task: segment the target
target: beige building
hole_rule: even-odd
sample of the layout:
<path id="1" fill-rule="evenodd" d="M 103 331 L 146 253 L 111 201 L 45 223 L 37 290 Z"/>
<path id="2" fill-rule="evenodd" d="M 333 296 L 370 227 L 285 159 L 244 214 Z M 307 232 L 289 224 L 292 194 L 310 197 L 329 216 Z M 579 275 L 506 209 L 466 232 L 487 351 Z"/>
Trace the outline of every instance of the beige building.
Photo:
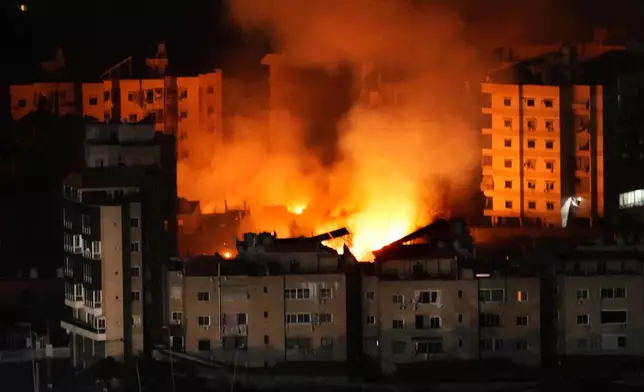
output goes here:
<path id="1" fill-rule="evenodd" d="M 347 332 L 347 271 L 353 261 L 311 239 L 279 239 L 267 233 L 257 235 L 248 235 L 238 247 L 240 253 L 236 259 L 228 261 L 218 256 L 202 256 L 186 260 L 179 271 L 170 272 L 169 286 L 169 317 L 171 346 L 176 349 L 185 348 L 186 353 L 218 361 L 250 367 L 269 367 L 283 361 L 346 361 L 348 355 Z"/>
<path id="2" fill-rule="evenodd" d="M 486 198 L 485 215 L 491 217 L 493 224 L 503 224 L 507 221 L 516 220 L 523 224 L 527 221 L 550 226 L 562 226 L 562 206 L 569 197 L 581 197 L 584 201 L 575 212 L 575 217 L 595 218 L 604 216 L 603 123 L 603 90 L 601 86 L 572 86 L 564 87 L 530 84 L 521 85 L 485 83 L 482 88 L 482 92 L 489 95 L 489 107 L 483 108 L 483 113 L 490 115 L 489 127 L 483 129 L 483 172 L 482 189 Z"/>
<path id="3" fill-rule="evenodd" d="M 558 281 L 558 350 L 561 355 L 569 356 L 590 355 L 631 356 L 644 356 L 644 338 L 641 332 L 644 328 L 644 313 L 643 309 L 644 291 L 644 273 L 642 259 L 642 249 L 623 246 L 584 247 L 577 251 L 572 259 L 560 266 Z"/>

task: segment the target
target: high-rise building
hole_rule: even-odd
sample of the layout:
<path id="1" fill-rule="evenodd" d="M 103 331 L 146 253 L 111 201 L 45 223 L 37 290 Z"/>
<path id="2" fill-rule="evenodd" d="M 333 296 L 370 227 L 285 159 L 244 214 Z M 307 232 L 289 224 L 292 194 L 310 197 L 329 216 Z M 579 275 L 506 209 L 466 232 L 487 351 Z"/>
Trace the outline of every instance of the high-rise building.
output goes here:
<path id="1" fill-rule="evenodd" d="M 101 358 L 112 357 L 122 360 L 130 355 L 149 350 L 160 340 L 162 322 L 165 318 L 163 304 L 166 299 L 163 262 L 176 254 L 176 154 L 174 137 L 155 132 L 153 125 L 111 124 L 87 125 L 85 148 L 86 168 L 68 175 L 63 186 L 64 263 L 66 315 L 60 325 L 71 335 L 71 348 L 74 365 L 83 367 Z"/>
<path id="2" fill-rule="evenodd" d="M 640 55 L 624 51 L 610 52 L 588 59 L 578 56 L 575 47 L 563 47 L 561 52 L 520 63 L 491 75 L 481 88 L 488 99 L 482 111 L 489 118 L 482 130 L 482 189 L 486 197 L 484 214 L 496 225 L 566 226 L 570 219 L 584 220 L 591 224 L 601 217 L 613 217 L 618 208 L 618 193 L 631 190 L 637 176 L 633 172 L 633 167 L 641 168 L 644 149 L 636 128 L 624 122 L 638 112 L 634 104 L 625 105 L 643 86 L 642 69 L 631 65 L 641 63 Z"/>
<path id="3" fill-rule="evenodd" d="M 109 123 L 113 119 L 119 122 L 136 123 L 150 117 L 157 131 L 175 135 L 177 142 L 178 159 L 183 160 L 193 157 L 199 160 L 210 160 L 210 151 L 204 147 L 204 139 L 211 139 L 214 144 L 222 139 L 222 71 L 218 70 L 202 74 L 187 76 L 172 75 L 171 70 L 167 70 L 168 61 L 164 45 L 160 45 L 156 57 L 147 59 L 145 68 L 139 72 L 132 71 L 134 61 L 131 57 L 118 64 L 101 75 L 96 82 L 77 83 L 65 82 L 47 82 L 22 85 L 12 85 L 10 89 L 12 117 L 16 120 L 39 108 L 45 108 L 61 116 L 74 113 L 94 118 L 101 122 Z"/>

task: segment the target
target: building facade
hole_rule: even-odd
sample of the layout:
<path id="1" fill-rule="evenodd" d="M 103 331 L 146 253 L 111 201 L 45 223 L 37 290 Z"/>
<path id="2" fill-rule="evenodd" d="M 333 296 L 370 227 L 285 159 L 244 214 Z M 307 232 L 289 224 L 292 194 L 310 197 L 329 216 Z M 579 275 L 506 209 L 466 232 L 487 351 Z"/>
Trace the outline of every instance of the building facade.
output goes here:
<path id="1" fill-rule="evenodd" d="M 101 358 L 112 357 L 122 360 L 131 355 L 150 350 L 161 335 L 160 327 L 164 318 L 162 303 L 166 297 L 162 261 L 176 254 L 176 161 L 174 137 L 157 133 L 152 125 L 110 124 L 96 124 L 87 126 L 86 141 L 86 168 L 67 177 L 63 186 L 63 200 L 65 303 L 66 313 L 60 324 L 70 335 L 73 365 L 84 367 Z"/>
<path id="2" fill-rule="evenodd" d="M 351 355 L 347 324 L 353 313 L 347 311 L 347 288 L 351 286 L 349 270 L 355 262 L 311 239 L 278 239 L 267 233 L 257 235 L 248 235 L 239 246 L 239 256 L 231 261 L 218 256 L 202 256 L 186 260 L 178 271 L 170 271 L 169 288 L 170 294 L 168 328 L 170 346 L 206 359 L 249 367 L 272 367 L 278 363 L 292 361 L 319 361 L 346 362 Z"/>
<path id="3" fill-rule="evenodd" d="M 487 116 L 482 132 L 482 190 L 486 198 L 484 214 L 496 225 L 566 226 L 571 219 L 587 221 L 590 225 L 602 218 L 615 218 L 619 209 L 619 194 L 641 188 L 641 181 L 635 172 L 641 172 L 644 156 L 640 131 L 642 76 L 642 54 L 625 50 L 582 55 L 573 47 L 563 47 L 560 52 L 517 64 L 492 76 L 481 88 L 486 100 L 482 112 Z"/>
<path id="4" fill-rule="evenodd" d="M 113 77 L 111 72 L 105 73 L 100 82 L 76 83 L 37 83 L 25 85 L 12 85 L 10 89 L 12 117 L 16 120 L 39 108 L 45 108 L 61 116 L 74 113 L 108 123 L 113 121 L 127 123 L 137 123 L 145 119 L 151 119 L 158 131 L 176 136 L 179 160 L 186 160 L 194 156 L 196 160 L 209 162 L 211 151 L 203 151 L 204 140 L 211 140 L 213 144 L 220 141 L 223 135 L 222 104 L 222 71 L 218 70 L 194 76 L 170 76 L 165 73 L 165 69 L 159 70 L 155 63 L 164 59 L 148 59 L 148 74 L 153 75 L 147 78 Z"/>

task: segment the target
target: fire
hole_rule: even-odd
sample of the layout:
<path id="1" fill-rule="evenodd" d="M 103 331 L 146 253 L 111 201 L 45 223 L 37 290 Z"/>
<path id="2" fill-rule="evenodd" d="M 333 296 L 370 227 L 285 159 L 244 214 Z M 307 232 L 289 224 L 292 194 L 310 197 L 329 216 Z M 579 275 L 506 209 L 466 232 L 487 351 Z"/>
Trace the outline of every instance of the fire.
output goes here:
<path id="1" fill-rule="evenodd" d="M 287 206 L 288 213 L 289 212 L 296 215 L 300 215 L 305 211 L 307 207 L 306 205 L 298 204 L 294 204 Z"/>
<path id="2" fill-rule="evenodd" d="M 232 253 L 230 251 L 227 251 L 223 252 L 222 256 L 226 259 L 230 259 L 232 257 Z"/>

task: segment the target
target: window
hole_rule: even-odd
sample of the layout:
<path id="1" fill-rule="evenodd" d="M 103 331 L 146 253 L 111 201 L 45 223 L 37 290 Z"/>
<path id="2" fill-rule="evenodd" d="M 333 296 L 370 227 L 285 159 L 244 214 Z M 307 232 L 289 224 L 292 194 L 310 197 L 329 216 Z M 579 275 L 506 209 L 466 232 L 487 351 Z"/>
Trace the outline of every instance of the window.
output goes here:
<path id="1" fill-rule="evenodd" d="M 463 293 L 462 290 L 458 290 L 457 293 L 458 298 L 462 298 L 463 297 Z"/>
<path id="2" fill-rule="evenodd" d="M 512 165 L 512 160 L 510 159 L 505 159 L 504 162 L 504 167 L 507 168 L 512 168 L 513 164 Z"/>
<path id="3" fill-rule="evenodd" d="M 517 316 L 516 321 L 516 325 L 519 326 L 527 326 L 528 324 L 528 316 Z"/>
<path id="4" fill-rule="evenodd" d="M 290 350 L 297 349 L 310 349 L 312 345 L 312 339 L 308 337 L 296 337 L 292 338 L 287 338 L 285 343 L 286 349 Z"/>
<path id="5" fill-rule="evenodd" d="M 490 338 L 486 339 L 481 339 L 479 343 L 481 351 L 499 351 L 504 349 L 504 341 L 503 339 L 495 338 Z"/>
<path id="6" fill-rule="evenodd" d="M 266 286 L 263 287 L 263 292 L 266 293 L 268 293 L 268 287 Z"/>
<path id="7" fill-rule="evenodd" d="M 536 141 L 533 139 L 528 139 L 527 142 L 527 148 L 534 149 L 536 145 Z"/>
<path id="8" fill-rule="evenodd" d="M 214 92 L 214 86 L 212 86 L 208 85 L 206 90 L 207 92 L 207 94 L 213 94 Z"/>
<path id="9" fill-rule="evenodd" d="M 285 298 L 288 299 L 292 300 L 309 299 L 310 297 L 310 289 L 306 288 L 300 288 L 296 289 L 286 289 L 285 292 Z"/>
<path id="10" fill-rule="evenodd" d="M 208 339 L 202 339 L 198 341 L 198 351 L 210 351 L 211 349 L 211 341 Z"/>
<path id="11" fill-rule="evenodd" d="M 544 191 L 547 193 L 551 191 L 554 191 L 555 187 L 555 182 L 553 181 L 544 181 Z"/>
<path id="12" fill-rule="evenodd" d="M 554 145 L 554 141 L 550 140 L 546 140 L 545 143 L 545 148 L 548 149 L 553 149 Z"/>
<path id="13" fill-rule="evenodd" d="M 506 180 L 504 183 L 504 188 L 507 189 L 512 189 L 512 181 L 510 180 Z"/>
<path id="14" fill-rule="evenodd" d="M 264 313 L 264 318 L 268 318 L 268 314 L 269 315 L 267 311 L 264 311 L 263 315 Z"/>
<path id="15" fill-rule="evenodd" d="M 329 288 L 321 288 L 319 294 L 321 299 L 328 299 L 332 298 L 332 290 Z"/>
<path id="16" fill-rule="evenodd" d="M 264 344 L 267 345 L 270 343 L 270 340 L 268 335 L 264 335 Z"/>
<path id="17" fill-rule="evenodd" d="M 132 318 L 132 326 L 135 327 L 139 327 L 141 324 L 141 316 L 139 315 L 133 315 Z"/>
<path id="18" fill-rule="evenodd" d="M 133 252 L 140 252 L 140 243 L 138 242 L 133 242 L 131 243 L 130 244 L 130 251 Z"/>
<path id="19" fill-rule="evenodd" d="M 461 323 L 463 322 L 463 314 L 460 314 L 459 312 L 458 317 L 458 322 Z"/>
<path id="20" fill-rule="evenodd" d="M 129 93 L 128 94 L 128 101 L 131 102 L 135 101 L 135 99 L 136 93 L 131 92 Z"/>
<path id="21" fill-rule="evenodd" d="M 511 147 L 512 145 L 512 139 L 505 139 L 504 142 L 504 146 L 507 147 Z"/>
<path id="22" fill-rule="evenodd" d="M 180 119 L 187 119 L 188 115 L 189 114 L 185 111 L 181 111 L 183 112 L 180 112 Z"/>
<path id="23" fill-rule="evenodd" d="M 392 328 L 395 329 L 403 329 L 404 327 L 404 320 L 400 319 L 394 319 L 392 322 Z"/>
<path id="24" fill-rule="evenodd" d="M 622 287 L 619 287 L 615 288 L 602 288 L 600 291 L 600 295 L 601 299 L 614 299 L 625 298 L 626 296 L 626 289 Z"/>
<path id="25" fill-rule="evenodd" d="M 140 291 L 132 291 L 131 294 L 132 302 L 136 302 L 140 301 L 141 297 L 141 295 Z"/>
<path id="26" fill-rule="evenodd" d="M 173 324 L 181 324 L 183 319 L 183 313 L 178 311 L 173 311 L 171 314 L 171 320 Z"/>
<path id="27" fill-rule="evenodd" d="M 184 89 L 181 89 L 179 94 L 179 98 L 182 99 L 187 99 L 188 97 L 188 91 Z"/>
<path id="28" fill-rule="evenodd" d="M 400 294 L 396 294 L 392 296 L 392 303 L 396 305 L 403 305 L 404 303 L 404 296 Z"/>
<path id="29" fill-rule="evenodd" d="M 525 161 L 524 165 L 527 170 L 535 170 L 536 168 L 536 160 L 532 159 L 529 159 Z"/>
<path id="30" fill-rule="evenodd" d="M 485 302 L 499 302 L 504 300 L 505 298 L 503 289 L 481 289 L 479 293 L 479 295 L 480 301 Z"/>
<path id="31" fill-rule="evenodd" d="M 18 105 L 21 109 L 22 108 L 26 107 L 27 103 L 28 102 L 24 99 L 19 99 L 18 101 Z"/>
<path id="32" fill-rule="evenodd" d="M 415 345 L 415 354 L 437 354 L 443 352 L 443 340 L 440 336 L 435 338 L 428 338 L 421 341 L 417 341 Z"/>
<path id="33" fill-rule="evenodd" d="M 506 209 L 512 209 L 513 203 L 512 205 L 512 201 L 505 201 L 504 205 Z"/>
<path id="34" fill-rule="evenodd" d="M 318 323 L 323 324 L 328 324 L 333 323 L 333 317 L 332 313 L 320 313 L 317 315 L 317 319 Z"/>
<path id="35" fill-rule="evenodd" d="M 198 325 L 201 327 L 209 327 L 211 324 L 211 317 L 209 316 L 198 316 Z"/>
<path id="36" fill-rule="evenodd" d="M 528 209 L 532 210 L 536 209 L 536 202 L 534 201 L 528 201 Z"/>
<path id="37" fill-rule="evenodd" d="M 214 107 L 210 106 L 208 106 L 207 109 L 207 115 L 209 116 L 213 114 L 214 114 Z"/>
<path id="38" fill-rule="evenodd" d="M 392 343 L 392 352 L 394 355 L 398 355 L 405 354 L 406 350 L 407 343 L 402 341 L 395 341 L 393 342 Z"/>
<path id="39" fill-rule="evenodd" d="M 577 290 L 576 293 L 576 299 L 579 300 L 588 300 L 589 298 L 589 291 L 585 289 L 581 289 L 583 290 Z"/>
<path id="40" fill-rule="evenodd" d="M 138 117 L 137 114 L 129 114 L 128 117 L 128 122 L 132 123 L 136 123 L 138 121 Z"/>
<path id="41" fill-rule="evenodd" d="M 366 319 L 366 324 L 369 325 L 374 325 L 376 324 L 376 320 L 375 316 L 367 316 Z"/>
<path id="42" fill-rule="evenodd" d="M 543 102 L 545 107 L 548 108 L 552 108 L 553 106 L 553 100 L 551 99 L 544 99 Z"/>
<path id="43" fill-rule="evenodd" d="M 311 314 L 309 313 L 287 313 L 285 316 L 285 320 L 286 324 L 311 324 Z"/>
<path id="44" fill-rule="evenodd" d="M 515 341 L 514 346 L 515 350 L 520 351 L 524 351 L 528 350 L 529 346 L 527 340 L 523 339 L 522 339 Z"/>
<path id="45" fill-rule="evenodd" d="M 198 292 L 198 301 L 205 302 L 210 301 L 210 293 L 208 292 Z"/>
<path id="46" fill-rule="evenodd" d="M 93 96 L 89 98 L 89 104 L 90 106 L 94 106 L 98 104 L 98 97 L 94 96 Z"/>
<path id="47" fill-rule="evenodd" d="M 545 160 L 545 165 L 546 169 L 552 172 L 553 170 L 554 172 L 554 161 L 548 160 L 546 162 Z"/>
<path id="48" fill-rule="evenodd" d="M 415 329 L 440 329 L 442 324 L 441 318 L 436 316 L 420 315 L 415 315 Z"/>
<path id="49" fill-rule="evenodd" d="M 133 228 L 138 228 L 139 226 L 139 218 L 131 218 L 130 221 L 130 227 Z"/>
<path id="50" fill-rule="evenodd" d="M 528 119 L 526 123 L 527 129 L 530 131 L 535 131 L 537 126 L 537 122 L 536 119 Z"/>
<path id="51" fill-rule="evenodd" d="M 140 267 L 138 266 L 132 266 L 131 269 L 131 277 L 140 277 Z"/>
<path id="52" fill-rule="evenodd" d="M 546 202 L 546 207 L 548 211 L 553 211 L 555 208 L 555 204 L 552 202 Z"/>
<path id="53" fill-rule="evenodd" d="M 425 304 L 435 304 L 439 302 L 440 292 L 435 290 L 431 290 L 427 291 L 421 291 L 417 293 L 417 299 L 418 303 Z"/>
<path id="54" fill-rule="evenodd" d="M 499 314 L 491 313 L 484 313 L 486 312 L 480 314 L 479 322 L 481 327 L 500 327 L 501 325 L 501 317 Z"/>
<path id="55" fill-rule="evenodd" d="M 519 290 L 521 291 L 517 291 L 517 301 L 520 302 L 524 302 L 528 300 L 528 293 L 527 291 L 523 291 Z"/>
<path id="56" fill-rule="evenodd" d="M 620 348 L 626 348 L 627 342 L 627 337 L 625 336 L 618 336 L 617 341 L 617 346 Z"/>
<path id="57" fill-rule="evenodd" d="M 551 119 L 547 119 L 546 121 L 545 119 L 545 125 L 547 129 L 549 132 L 553 132 L 554 131 L 554 127 L 555 121 Z"/>
<path id="58" fill-rule="evenodd" d="M 512 128 L 512 119 L 508 118 L 505 118 L 503 121 L 504 127 L 507 128 Z"/>
<path id="59" fill-rule="evenodd" d="M 580 325 L 588 325 L 589 323 L 589 315 L 585 314 L 580 314 L 582 315 L 577 315 L 577 324 Z"/>
<path id="60" fill-rule="evenodd" d="M 247 325 L 247 314 L 245 313 L 237 313 L 236 315 L 236 319 L 237 325 Z"/>
<path id="61" fill-rule="evenodd" d="M 171 287 L 170 291 L 170 295 L 171 299 L 176 300 L 181 300 L 182 298 L 182 287 L 176 286 L 175 287 Z"/>
<path id="62" fill-rule="evenodd" d="M 535 100 L 533 98 L 530 98 L 526 99 L 526 106 L 530 107 L 534 107 L 535 105 Z"/>
<path id="63" fill-rule="evenodd" d="M 375 292 L 371 291 L 369 291 L 365 293 L 365 298 L 368 300 L 374 300 L 375 298 Z"/>
<path id="64" fill-rule="evenodd" d="M 623 310 L 602 310 L 600 314 L 600 320 L 601 324 L 623 324 L 627 323 L 627 311 Z"/>
<path id="65" fill-rule="evenodd" d="M 507 97 L 506 96 L 503 100 L 503 105 L 507 107 L 510 107 L 511 106 L 511 102 L 512 102 L 511 98 Z"/>

